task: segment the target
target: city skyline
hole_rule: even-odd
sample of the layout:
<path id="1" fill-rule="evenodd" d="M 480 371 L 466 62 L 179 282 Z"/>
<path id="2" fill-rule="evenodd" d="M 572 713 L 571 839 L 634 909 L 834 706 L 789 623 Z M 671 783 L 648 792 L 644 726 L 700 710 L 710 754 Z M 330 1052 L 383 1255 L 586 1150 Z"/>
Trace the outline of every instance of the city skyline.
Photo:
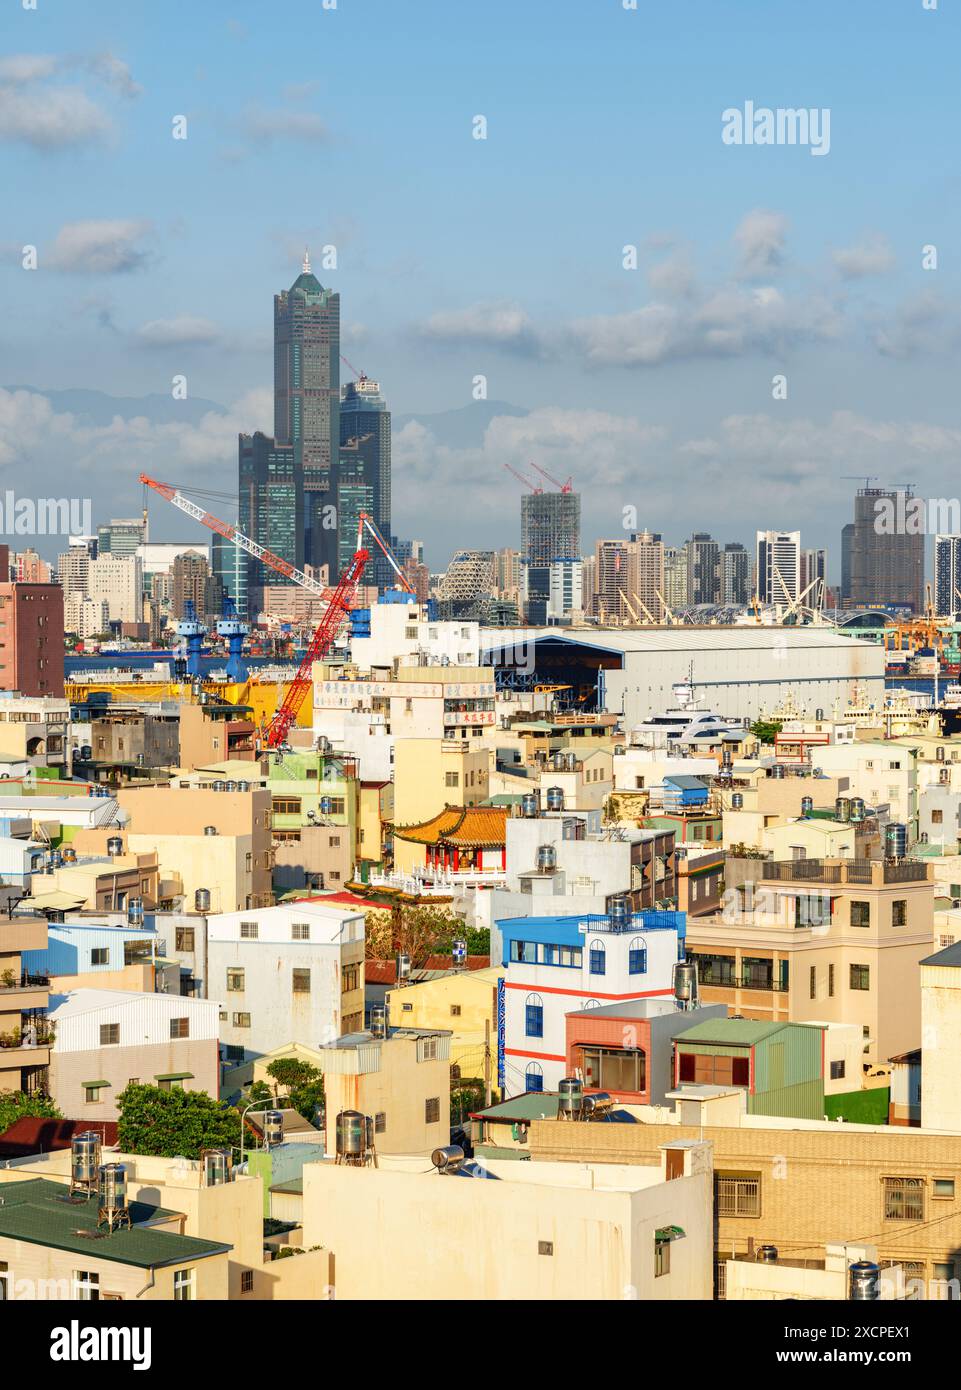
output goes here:
<path id="1" fill-rule="evenodd" d="M 307 243 L 322 282 L 342 298 L 343 352 L 382 387 L 394 413 L 394 533 L 424 537 L 434 570 L 458 547 L 493 548 L 519 540 L 517 491 L 500 465 L 535 460 L 582 491 L 584 544 L 619 533 L 623 507 L 638 508 L 638 523 L 678 540 L 709 524 L 723 539 L 788 526 L 838 557 L 838 508 L 848 512 L 850 471 L 912 477 L 927 496 L 961 459 L 961 435 L 951 409 L 961 316 L 955 267 L 922 268 L 922 248 L 947 243 L 959 196 L 948 174 L 918 173 L 913 151 L 923 141 L 929 169 L 949 169 L 950 44 L 958 16 L 877 4 L 869 26 L 822 3 L 786 45 L 752 2 L 727 15 L 696 1 L 682 33 L 669 14 L 560 3 L 523 10 L 492 2 L 476 27 L 438 3 L 402 11 L 378 0 L 328 11 L 295 0 L 278 17 L 239 2 L 233 16 L 198 14 L 181 2 L 135 21 L 110 0 L 11 19 L 0 83 L 18 99 L 20 116 L 0 122 L 0 145 L 10 181 L 31 188 L 29 201 L 2 214 L 3 284 L 18 333 L 4 342 L 0 380 L 32 393 L 0 396 L 0 458 L 52 479 L 67 453 L 99 511 L 136 511 L 138 470 L 183 481 L 201 469 L 216 489 L 231 481 L 237 432 L 271 431 L 270 350 L 263 296 L 292 279 Z M 728 146 L 720 115 L 750 98 L 832 110 L 830 153 Z M 137 425 L 112 401 L 85 415 L 84 403 L 33 394 L 84 390 L 150 399 Z M 368 81 L 359 95 L 336 61 L 363 41 Z M 535 40 L 551 54 L 543 73 L 506 56 L 505 35 L 520 53 Z M 285 194 L 254 208 L 248 189 L 269 178 Z M 908 91 L 903 110 L 885 100 L 885 73 Z M 298 43 L 309 32 L 330 60 L 318 76 L 313 48 Z M 175 62 L 164 50 L 165 25 L 184 40 Z M 574 83 L 594 97 L 571 108 L 562 95 Z M 170 401 L 170 380 L 187 377 L 187 401 Z M 23 271 L 24 246 L 37 247 L 38 270 Z M 476 377 L 486 377 L 487 402 L 472 401 Z M 786 376 L 786 400 L 772 397 L 774 377 Z M 897 179 L 906 193 L 894 205 L 885 190 Z M 476 116 L 486 118 L 486 140 L 474 139 Z M 509 227 L 489 212 L 511 206 Z M 477 61 L 496 45 L 498 65 Z M 910 97 L 924 88 L 923 117 Z"/>

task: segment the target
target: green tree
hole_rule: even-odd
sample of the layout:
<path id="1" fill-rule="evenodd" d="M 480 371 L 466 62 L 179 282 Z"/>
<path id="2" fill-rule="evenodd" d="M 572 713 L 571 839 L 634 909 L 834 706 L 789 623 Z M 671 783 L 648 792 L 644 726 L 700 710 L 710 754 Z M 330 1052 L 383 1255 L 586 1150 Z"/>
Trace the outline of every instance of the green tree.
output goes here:
<path id="1" fill-rule="evenodd" d="M 783 722 L 776 720 L 757 720 L 750 727 L 750 731 L 758 740 L 762 744 L 773 744 L 776 736 L 781 730 Z"/>
<path id="2" fill-rule="evenodd" d="M 165 1090 L 149 1085 L 131 1084 L 116 1098 L 119 1112 L 118 1139 L 120 1149 L 126 1153 L 199 1159 L 202 1149 L 218 1147 L 240 1147 L 240 1115 L 235 1108 L 200 1091 Z"/>
<path id="3" fill-rule="evenodd" d="M 465 939 L 469 955 L 490 955 L 490 930 L 469 928 L 445 907 L 418 906 L 400 906 L 392 911 L 378 910 L 368 912 L 366 919 L 366 954 L 368 959 L 389 959 L 399 950 L 409 954 L 415 963 L 423 962 L 431 954 L 448 955 L 455 939 Z"/>
<path id="4" fill-rule="evenodd" d="M 322 1072 L 310 1063 L 297 1058 L 280 1058 L 267 1065 L 267 1073 L 277 1084 L 286 1088 L 288 1092 L 288 1103 L 312 1124 L 316 1121 L 318 1111 L 326 1104 Z"/>
<path id="5" fill-rule="evenodd" d="M 0 1096 L 0 1134 L 4 1133 L 19 1119 L 28 1117 L 37 1118 L 62 1118 L 60 1111 L 49 1097 L 37 1095 L 28 1095 L 21 1091 L 1 1091 Z"/>

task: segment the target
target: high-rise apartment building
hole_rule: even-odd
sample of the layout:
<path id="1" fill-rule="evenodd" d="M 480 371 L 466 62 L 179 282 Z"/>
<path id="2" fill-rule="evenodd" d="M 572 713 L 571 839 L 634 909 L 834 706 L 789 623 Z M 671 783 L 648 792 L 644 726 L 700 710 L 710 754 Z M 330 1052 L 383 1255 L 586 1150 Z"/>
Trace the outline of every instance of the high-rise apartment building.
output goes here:
<path id="1" fill-rule="evenodd" d="M 851 571 L 855 529 L 854 523 L 848 523 L 842 528 L 841 539 L 841 568 L 840 599 L 842 607 L 849 598 L 851 590 Z"/>
<path id="2" fill-rule="evenodd" d="M 592 595 L 592 611 L 602 622 L 621 621 L 628 616 L 622 594 L 628 581 L 629 561 L 629 541 L 625 539 L 601 539 L 595 543 L 594 566 L 594 579 Z"/>
<path id="3" fill-rule="evenodd" d="M 628 582 L 626 589 L 631 605 L 642 621 L 662 622 L 664 615 L 663 595 L 665 579 L 664 556 L 664 545 L 659 535 L 644 531 L 631 537 L 628 546 Z"/>
<path id="4" fill-rule="evenodd" d="M 688 554 L 687 575 L 687 600 L 689 604 L 716 604 L 720 601 L 721 581 L 720 546 L 708 533 L 695 533 L 686 544 Z"/>
<path id="5" fill-rule="evenodd" d="M 673 612 L 677 612 L 687 607 L 688 601 L 688 551 L 686 546 L 666 546 L 664 552 L 664 577 L 665 585 L 662 593 L 669 609 Z"/>
<path id="6" fill-rule="evenodd" d="M 225 594 L 232 600 L 240 617 L 246 618 L 248 614 L 247 583 L 249 558 L 240 548 L 218 533 L 213 533 L 211 544 L 211 569 L 213 574 L 219 581 Z"/>
<path id="7" fill-rule="evenodd" d="M 800 592 L 805 593 L 809 586 L 814 585 L 806 595 L 804 602 L 806 606 L 817 607 L 823 604 L 827 581 L 827 568 L 826 551 L 822 549 L 802 549 L 800 560 Z"/>
<path id="8" fill-rule="evenodd" d="M 580 551 L 580 525 L 581 505 L 579 493 L 560 491 L 554 492 L 534 492 L 521 496 L 521 553 L 524 560 L 536 567 L 548 567 L 553 560 L 579 557 Z"/>
<path id="9" fill-rule="evenodd" d="M 323 508 L 334 500 L 329 497 L 340 441 L 340 295 L 324 288 L 311 271 L 309 257 L 305 254 L 302 272 L 289 289 L 274 296 L 274 436 L 277 446 L 293 446 L 303 499 L 304 557 L 312 564 L 331 563 L 336 553 L 336 532 L 323 525 Z"/>
<path id="10" fill-rule="evenodd" d="M 940 616 L 949 616 L 961 610 L 961 535 L 938 535 L 935 539 L 934 568 L 934 600 L 936 613 Z"/>
<path id="11" fill-rule="evenodd" d="M 845 606 L 858 608 L 875 606 L 906 607 L 917 613 L 923 610 L 924 552 L 925 532 L 912 524 L 912 505 L 917 503 L 910 489 L 885 490 L 866 486 L 859 489 L 855 498 L 854 528 L 850 543 L 850 584 Z"/>
<path id="12" fill-rule="evenodd" d="M 223 589 L 219 580 L 212 574 L 206 558 L 191 552 L 176 556 L 172 565 L 170 599 L 171 617 L 176 621 L 182 620 L 186 615 L 187 602 L 192 603 L 195 617 L 200 622 L 209 624 L 216 621 L 222 611 Z"/>
<path id="13" fill-rule="evenodd" d="M 358 380 L 345 384 L 341 391 L 340 412 L 340 449 L 356 440 L 365 463 L 366 480 L 372 488 L 371 515 L 382 535 L 388 541 L 391 534 L 391 417 L 378 382 L 361 375 Z M 373 580 L 383 589 L 395 583 L 393 573 L 385 557 L 377 550 L 372 563 Z"/>
<path id="14" fill-rule="evenodd" d="M 757 531 L 756 540 L 756 573 L 757 595 L 760 602 L 767 604 L 785 604 L 796 599 L 800 591 L 801 556 L 800 531 L 788 532 L 769 531 Z"/>
<path id="15" fill-rule="evenodd" d="M 60 585 L 10 582 L 0 582 L 0 689 L 17 691 L 26 696 L 64 696 L 64 594 Z M 9 548 L 0 543 L 0 576 L 9 574 Z"/>
<path id="16" fill-rule="evenodd" d="M 109 524 L 98 527 L 97 550 L 98 555 L 109 554 L 119 559 L 128 558 L 136 554 L 138 547 L 146 543 L 146 529 L 142 518 L 114 519 Z"/>
<path id="17" fill-rule="evenodd" d="M 735 542 L 725 544 L 721 557 L 721 593 L 720 600 L 723 604 L 739 606 L 748 604 L 751 596 L 750 556 L 743 544 Z"/>
<path id="18" fill-rule="evenodd" d="M 143 617 L 143 574 L 142 561 L 136 556 L 118 557 L 109 552 L 98 554 L 97 559 L 90 561 L 88 571 L 87 596 L 96 602 L 104 601 L 108 604 L 109 618 L 112 623 L 140 623 Z"/>
<path id="19" fill-rule="evenodd" d="M 547 621 L 560 621 L 569 617 L 572 613 L 583 611 L 584 605 L 583 578 L 583 562 L 579 559 L 562 559 L 552 562 L 549 573 L 549 596 L 546 613 Z"/>
<path id="20" fill-rule="evenodd" d="M 303 569 L 305 544 L 303 473 L 299 458 L 299 450 L 292 444 L 281 445 L 258 431 L 253 435 L 239 435 L 239 528 L 244 534 L 297 568 Z M 265 586 L 291 583 L 284 576 L 251 557 L 247 561 L 247 591 L 260 590 Z M 259 609 L 252 593 L 250 603 Z"/>

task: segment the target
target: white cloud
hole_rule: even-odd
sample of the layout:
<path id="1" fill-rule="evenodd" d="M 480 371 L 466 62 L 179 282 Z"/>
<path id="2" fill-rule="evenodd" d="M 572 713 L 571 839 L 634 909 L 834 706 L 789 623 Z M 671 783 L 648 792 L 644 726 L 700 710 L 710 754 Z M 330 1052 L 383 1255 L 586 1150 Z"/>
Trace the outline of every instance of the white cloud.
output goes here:
<path id="1" fill-rule="evenodd" d="M 112 127 L 109 118 L 79 87 L 19 86 L 0 87 L 0 140 L 25 143 L 37 149 L 48 151 L 81 145 L 103 138 Z"/>
<path id="2" fill-rule="evenodd" d="M 437 342 L 471 346 L 475 345 L 515 350 L 533 354 L 539 350 L 540 344 L 529 315 L 517 305 L 509 302 L 480 302 L 461 310 L 439 311 L 431 316 L 420 330 L 422 336 Z"/>
<path id="3" fill-rule="evenodd" d="M 220 331 L 215 323 L 205 318 L 183 315 L 172 318 L 149 321 L 136 330 L 136 339 L 145 347 L 158 348 L 212 344 L 220 339 Z"/>
<path id="4" fill-rule="evenodd" d="M 259 143 L 270 143 L 276 140 L 295 140 L 314 144 L 327 142 L 329 138 L 329 129 L 321 117 L 311 112 L 253 107 L 245 114 L 242 127 L 249 138 Z"/>
<path id="5" fill-rule="evenodd" d="M 142 268 L 147 260 L 147 253 L 135 244 L 150 230 L 149 222 L 130 220 L 88 220 L 64 224 L 58 233 L 46 262 L 52 268 L 64 273 L 113 274 L 128 272 Z"/>
<path id="6" fill-rule="evenodd" d="M 18 54 L 0 58 L 0 83 L 22 84 L 51 77 L 57 69 L 59 61 L 54 55 L 28 54 Z"/>
<path id="7" fill-rule="evenodd" d="M 833 262 L 842 276 L 847 279 L 854 279 L 883 274 L 892 268 L 895 263 L 894 254 L 886 238 L 879 234 L 871 234 L 863 238 L 860 242 L 847 248 L 842 248 L 833 252 Z"/>
<path id="8" fill-rule="evenodd" d="M 741 274 L 747 278 L 766 277 L 780 269 L 783 265 L 786 235 L 789 224 L 787 217 L 782 213 L 761 209 L 755 209 L 744 216 L 735 231 L 734 240 L 741 258 Z"/>

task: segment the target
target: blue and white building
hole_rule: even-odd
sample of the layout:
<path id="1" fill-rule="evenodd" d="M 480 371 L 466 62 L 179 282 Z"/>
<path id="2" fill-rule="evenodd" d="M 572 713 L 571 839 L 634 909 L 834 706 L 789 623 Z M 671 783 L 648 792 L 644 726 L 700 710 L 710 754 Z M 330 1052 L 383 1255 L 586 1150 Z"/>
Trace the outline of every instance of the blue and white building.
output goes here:
<path id="1" fill-rule="evenodd" d="M 630 914 L 617 905 L 610 914 L 531 916 L 498 920 L 506 974 L 500 986 L 498 1054 L 499 1083 L 506 1096 L 537 1090 L 555 1090 L 566 1073 L 566 1014 L 618 1002 L 672 995 L 674 965 L 683 958 L 687 914 L 675 911 L 653 910 Z"/>

